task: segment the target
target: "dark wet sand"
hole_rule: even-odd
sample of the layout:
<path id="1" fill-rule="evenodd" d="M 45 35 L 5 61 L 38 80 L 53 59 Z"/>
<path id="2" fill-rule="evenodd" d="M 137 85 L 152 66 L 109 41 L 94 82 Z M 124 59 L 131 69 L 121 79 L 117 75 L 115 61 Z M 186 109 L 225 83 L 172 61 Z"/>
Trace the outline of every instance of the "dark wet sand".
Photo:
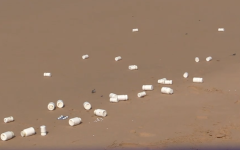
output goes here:
<path id="1" fill-rule="evenodd" d="M 45 1 L 35 0 L 1 0 L 0 5 L 0 63 L 1 67 L 0 80 L 0 119 L 12 115 L 16 121 L 6 124 L 2 121 L 0 125 L 0 132 L 13 131 L 17 136 L 9 141 L 0 141 L 0 148 L 105 148 L 152 148 L 175 147 L 183 146 L 197 148 L 209 146 L 240 146 L 240 100 L 239 96 L 240 70 L 240 41 L 240 17 L 239 0 L 203 0 L 199 1 L 185 0 L 178 1 L 162 0 L 131 0 L 127 1 L 113 0 L 51 0 Z M 173 80 L 173 85 L 168 86 L 174 89 L 174 95 L 167 95 L 161 94 L 160 90 L 163 85 L 158 84 L 157 80 L 164 77 Z M 125 94 L 129 95 L 130 100 L 117 103 L 109 103 L 109 93 Z M 56 120 L 59 115 L 67 115 L 71 118 L 80 117 L 83 121 L 81 125 L 70 127 L 67 120 Z M 48 111 L 47 105 L 50 101 L 55 102 L 61 98 L 65 103 L 65 108 Z M 154 85 L 154 91 L 147 92 L 147 96 L 143 98 L 137 98 L 137 93 L 142 91 L 141 87 L 145 84 Z M 94 116 L 93 111 L 98 108 L 107 110 L 108 114 L 101 122 L 94 122 L 98 117 Z M 23 138 L 20 135 L 20 131 L 29 127 L 35 127 L 37 135 Z M 41 137 L 39 128 L 42 124 L 46 126 L 49 132 L 47 136 Z M 90 102 L 94 108 L 89 111 L 84 110 L 82 103 L 86 101 Z M 204 83 L 192 83 L 192 77 L 204 77 Z M 128 65 L 137 65 L 140 70 L 132 71 L 128 70 Z M 52 78 L 43 77 L 43 72 L 52 72 Z M 189 72 L 189 78 L 185 80 L 182 76 L 184 72 Z M 84 60 L 80 57 L 88 53 L 90 59 Z M 204 61 L 207 56 L 212 56 L 213 60 L 209 62 Z M 117 56 L 122 56 L 122 60 L 117 62 L 113 59 Z M 132 33 L 132 28 L 139 28 L 139 32 Z M 193 58 L 200 57 L 200 62 L 196 63 Z M 216 31 L 221 27 L 225 28 L 225 32 Z M 96 93 L 90 93 L 95 87 Z M 234 52 L 238 55 L 231 56 Z"/>

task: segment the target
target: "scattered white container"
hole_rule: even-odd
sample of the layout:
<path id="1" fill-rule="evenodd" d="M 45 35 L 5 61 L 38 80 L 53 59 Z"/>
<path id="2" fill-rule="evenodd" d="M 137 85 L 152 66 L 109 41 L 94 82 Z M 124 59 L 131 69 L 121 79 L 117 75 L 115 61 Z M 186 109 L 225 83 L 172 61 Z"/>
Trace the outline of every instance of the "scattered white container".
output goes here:
<path id="1" fill-rule="evenodd" d="M 223 28 L 218 28 L 218 31 L 225 31 L 225 29 Z"/>
<path id="2" fill-rule="evenodd" d="M 137 70 L 138 68 L 138 66 L 134 65 L 130 65 L 129 68 L 129 70 Z"/>
<path id="3" fill-rule="evenodd" d="M 63 108 L 64 106 L 64 102 L 62 100 L 58 100 L 57 103 L 57 107 L 59 108 Z"/>
<path id="4" fill-rule="evenodd" d="M 161 78 L 163 79 L 159 79 L 158 82 L 158 83 L 163 84 L 166 82 L 164 81 L 168 79 L 164 78 Z"/>
<path id="5" fill-rule="evenodd" d="M 15 136 L 13 132 L 12 131 L 8 131 L 1 134 L 1 139 L 2 141 L 6 141 L 14 137 Z"/>
<path id="6" fill-rule="evenodd" d="M 196 62 L 199 62 L 200 60 L 197 56 L 195 59 Z"/>
<path id="7" fill-rule="evenodd" d="M 4 123 L 6 123 L 14 121 L 14 118 L 12 116 L 4 118 Z"/>
<path id="8" fill-rule="evenodd" d="M 139 98 L 142 97 L 146 96 L 146 92 L 144 91 L 137 94 L 137 95 Z"/>
<path id="9" fill-rule="evenodd" d="M 86 110 L 90 110 L 91 108 L 91 104 L 88 102 L 84 102 L 83 105 Z"/>
<path id="10" fill-rule="evenodd" d="M 183 75 L 184 78 L 187 78 L 188 77 L 188 73 L 186 71 Z"/>
<path id="11" fill-rule="evenodd" d="M 82 58 L 83 59 L 85 59 L 89 58 L 89 55 L 85 54 L 87 55 L 83 55 Z"/>
<path id="12" fill-rule="evenodd" d="M 195 77 L 193 78 L 193 82 L 198 83 L 202 83 L 203 82 L 203 78 Z"/>
<path id="13" fill-rule="evenodd" d="M 47 126 L 44 125 L 40 126 L 40 128 L 41 136 L 45 136 L 47 134 L 46 127 Z"/>
<path id="14" fill-rule="evenodd" d="M 52 102 L 51 101 L 48 105 L 48 109 L 50 110 L 54 110 L 55 108 L 55 104 Z"/>
<path id="15" fill-rule="evenodd" d="M 153 90 L 154 89 L 152 85 L 143 85 L 142 88 L 142 90 Z"/>
<path id="16" fill-rule="evenodd" d="M 117 97 L 117 94 L 111 93 L 109 95 L 110 98 Z"/>
<path id="17" fill-rule="evenodd" d="M 168 87 L 162 87 L 161 90 L 162 93 L 165 94 L 173 94 L 173 89 L 172 89 Z"/>
<path id="18" fill-rule="evenodd" d="M 81 122 L 81 118 L 77 117 L 74 118 L 70 119 L 69 120 L 69 124 L 70 126 L 74 126 L 80 124 Z"/>
<path id="19" fill-rule="evenodd" d="M 22 131 L 20 132 L 22 133 L 20 133 L 22 137 L 25 137 L 33 135 L 36 133 L 34 128 L 32 127 L 25 129 Z"/>
<path id="20" fill-rule="evenodd" d="M 128 95 L 117 95 L 117 99 L 120 100 L 128 100 Z"/>
<path id="21" fill-rule="evenodd" d="M 212 59 L 212 57 L 210 56 L 206 58 L 206 61 L 211 61 Z"/>
<path id="22" fill-rule="evenodd" d="M 98 116 L 105 117 L 107 116 L 107 111 L 102 109 L 96 109 L 95 111 L 94 109 L 94 114 Z"/>
<path id="23" fill-rule="evenodd" d="M 110 97 L 110 102 L 119 102 L 118 98 L 116 97 L 112 97 L 111 99 Z"/>
<path id="24" fill-rule="evenodd" d="M 164 84 L 172 84 L 172 80 L 165 80 Z"/>
<path id="25" fill-rule="evenodd" d="M 116 58 L 115 56 L 115 61 L 118 61 L 122 59 L 121 56 L 117 56 Z"/>
<path id="26" fill-rule="evenodd" d="M 138 32 L 138 28 L 134 28 L 136 29 L 132 29 L 132 32 Z"/>
<path id="27" fill-rule="evenodd" d="M 48 73 L 46 72 L 42 75 L 46 77 L 51 77 L 51 73 Z"/>

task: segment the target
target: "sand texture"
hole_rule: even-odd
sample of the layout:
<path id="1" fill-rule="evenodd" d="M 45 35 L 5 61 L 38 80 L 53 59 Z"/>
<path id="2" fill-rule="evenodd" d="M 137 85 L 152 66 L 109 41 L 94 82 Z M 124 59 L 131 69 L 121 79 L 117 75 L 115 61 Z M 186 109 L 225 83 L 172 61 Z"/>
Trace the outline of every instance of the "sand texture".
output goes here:
<path id="1" fill-rule="evenodd" d="M 0 132 L 13 131 L 16 136 L 8 141 L 0 141 L 0 149 L 5 148 L 13 149 L 18 148 L 32 149 L 37 148 L 96 148 L 100 149 L 143 148 L 154 149 L 182 147 L 196 148 L 221 146 L 232 147 L 240 146 L 240 67 L 240 8 L 239 10 L 240 0 L 80 0 L 1 0 L 0 5 L 0 113 Z M 115 93 L 121 95 L 128 95 L 129 100 L 116 103 L 109 103 L 109 93 Z M 56 103 L 59 99 L 64 100 L 65 108 L 57 108 L 53 111 L 48 111 L 47 106 L 50 101 Z M 154 91 L 146 91 L 147 95 L 142 98 L 137 98 L 137 93 L 142 92 L 142 85 L 154 85 Z M 20 137 L 20 131 L 30 127 L 35 127 L 36 134 L 28 137 Z M 83 120 L 81 124 L 73 127 L 68 124 L 68 120 L 75 117 L 79 117 Z M 104 109 L 109 114 L 105 117 L 99 117 L 93 114 L 95 109 Z M 173 88 L 174 94 L 170 95 L 161 93 L 161 86 Z M 156 82 L 162 78 L 173 80 L 173 85 L 163 85 Z M 45 137 L 40 135 L 40 125 L 46 125 L 48 133 Z M 92 104 L 92 110 L 85 110 L 82 104 L 86 101 Z M 204 79 L 204 83 L 193 83 L 193 77 L 200 77 Z M 3 118 L 13 116 L 15 120 L 9 123 L 4 123 Z M 139 70 L 129 70 L 128 65 L 137 65 Z M 61 115 L 70 116 L 65 120 L 56 120 Z M 53 77 L 43 77 L 44 72 L 51 72 Z M 183 78 L 183 72 L 189 72 L 189 78 Z M 89 59 L 81 59 L 84 54 L 89 54 Z M 123 57 L 119 62 L 113 59 L 118 56 Z M 204 59 L 212 55 L 212 60 L 208 62 Z M 224 28 L 225 32 L 219 32 L 217 28 Z M 200 57 L 200 62 L 195 62 L 195 57 Z M 139 28 L 139 32 L 131 32 L 135 28 Z M 94 88 L 96 93 L 91 93 Z"/>

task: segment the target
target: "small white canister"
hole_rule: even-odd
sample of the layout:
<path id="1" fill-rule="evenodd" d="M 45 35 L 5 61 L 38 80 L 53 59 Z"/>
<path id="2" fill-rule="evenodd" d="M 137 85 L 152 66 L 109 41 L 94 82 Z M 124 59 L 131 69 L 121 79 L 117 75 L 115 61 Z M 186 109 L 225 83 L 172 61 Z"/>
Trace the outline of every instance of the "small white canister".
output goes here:
<path id="1" fill-rule="evenodd" d="M 162 87 L 161 90 L 162 93 L 165 94 L 173 94 L 173 89 L 172 89 L 168 87 Z"/>
<path id="2" fill-rule="evenodd" d="M 94 109 L 94 114 L 101 117 L 106 117 L 107 115 L 107 111 L 102 109 L 96 109 L 95 111 Z"/>
<path id="3" fill-rule="evenodd" d="M 22 133 L 20 133 L 22 137 L 25 137 L 33 135 L 36 133 L 34 128 L 32 127 L 25 129 L 22 131 L 20 132 Z"/>
<path id="4" fill-rule="evenodd" d="M 159 82 L 157 83 L 164 84 L 167 79 L 165 78 L 161 78 L 163 79 L 159 79 L 158 81 Z"/>
<path id="5" fill-rule="evenodd" d="M 164 84 L 172 84 L 172 80 L 165 80 Z"/>
<path id="6" fill-rule="evenodd" d="M 57 103 L 57 107 L 59 108 L 63 108 L 64 106 L 64 102 L 62 100 L 58 100 Z"/>
<path id="7" fill-rule="evenodd" d="M 121 56 L 117 56 L 119 57 L 115 57 L 115 61 L 118 61 L 122 59 Z"/>
<path id="8" fill-rule="evenodd" d="M 206 58 L 206 61 L 211 61 L 212 59 L 212 57 L 210 56 Z"/>
<path id="9" fill-rule="evenodd" d="M 123 101 L 128 100 L 128 95 L 118 95 L 117 98 L 118 100 Z"/>
<path id="10" fill-rule="evenodd" d="M 117 97 L 117 94 L 113 93 L 110 93 L 109 96 L 109 98 Z"/>
<path id="11" fill-rule="evenodd" d="M 45 136 L 47 134 L 46 127 L 47 126 L 44 125 L 40 126 L 40 128 L 41 136 Z"/>
<path id="12" fill-rule="evenodd" d="M 89 58 L 89 55 L 85 54 L 87 55 L 83 55 L 82 58 L 83 59 L 85 59 Z"/>
<path id="13" fill-rule="evenodd" d="M 52 76 L 51 73 L 46 72 L 42 75 L 45 77 L 51 77 Z"/>
<path id="14" fill-rule="evenodd" d="M 144 91 L 137 94 L 137 95 L 139 98 L 142 97 L 146 96 L 146 92 Z"/>
<path id="15" fill-rule="evenodd" d="M 130 65 L 129 68 L 129 70 L 137 70 L 138 68 L 138 66 L 134 65 Z"/>
<path id="16" fill-rule="evenodd" d="M 188 76 L 188 72 L 185 72 L 183 75 L 184 78 L 187 78 Z"/>
<path id="17" fill-rule="evenodd" d="M 152 85 L 143 85 L 142 88 L 142 90 L 153 90 L 154 89 Z"/>
<path id="18" fill-rule="evenodd" d="M 115 102 L 119 102 L 119 101 L 117 97 L 112 97 L 111 99 L 110 97 L 110 102 L 117 103 Z"/>
<path id="19" fill-rule="evenodd" d="M 195 62 L 199 62 L 201 60 L 197 57 L 195 57 Z"/>
<path id="20" fill-rule="evenodd" d="M 198 83 L 202 83 L 203 82 L 203 78 L 198 77 L 194 77 L 193 80 L 193 82 Z"/>
<path id="21" fill-rule="evenodd" d="M 90 110 L 91 108 L 91 104 L 88 102 L 84 102 L 83 105 L 86 110 Z"/>
<path id="22" fill-rule="evenodd" d="M 52 102 L 51 101 L 48 105 L 48 109 L 52 111 L 53 110 L 55 109 L 55 104 Z"/>
<path id="23" fill-rule="evenodd" d="M 2 141 L 6 141 L 13 138 L 15 136 L 13 132 L 12 131 L 8 131 L 1 134 L 1 139 Z"/>
<path id="24" fill-rule="evenodd" d="M 4 118 L 4 123 L 8 123 L 14 121 L 14 118 L 12 116 Z"/>
<path id="25" fill-rule="evenodd" d="M 81 118 L 77 117 L 73 118 L 69 120 L 69 124 L 70 126 L 74 126 L 80 124 L 81 122 Z"/>

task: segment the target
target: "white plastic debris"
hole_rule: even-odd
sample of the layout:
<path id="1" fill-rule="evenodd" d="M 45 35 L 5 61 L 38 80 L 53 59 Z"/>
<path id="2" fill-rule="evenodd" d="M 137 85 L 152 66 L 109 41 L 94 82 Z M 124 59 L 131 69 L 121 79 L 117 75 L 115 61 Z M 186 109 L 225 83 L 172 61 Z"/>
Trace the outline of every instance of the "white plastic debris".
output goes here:
<path id="1" fill-rule="evenodd" d="M 195 57 L 195 61 L 198 62 L 201 60 L 197 57 Z"/>
<path id="2" fill-rule="evenodd" d="M 210 56 L 206 58 L 206 61 L 211 61 L 212 59 L 212 57 Z"/>
<path id="3" fill-rule="evenodd" d="M 117 95 L 117 99 L 121 101 L 122 100 L 123 101 L 128 100 L 128 95 Z"/>
<path id="4" fill-rule="evenodd" d="M 159 78 L 158 83 L 165 84 L 172 84 L 172 80 L 168 80 L 165 78 L 161 79 L 160 80 Z"/>
<path id="5" fill-rule="evenodd" d="M 59 120 L 64 120 L 68 118 L 68 116 L 64 116 L 62 115 L 57 118 Z"/>
<path id="6" fill-rule="evenodd" d="M 129 70 L 137 70 L 138 68 L 138 66 L 134 65 L 130 65 L 129 68 Z"/>
<path id="7" fill-rule="evenodd" d="M 74 126 L 80 124 L 81 122 L 81 118 L 77 117 L 73 118 L 69 120 L 69 124 L 70 126 Z"/>
<path id="8" fill-rule="evenodd" d="M 193 82 L 198 83 L 202 83 L 203 82 L 203 78 L 195 77 L 193 78 Z"/>
<path id="9" fill-rule="evenodd" d="M 113 93 L 110 93 L 109 96 L 109 98 L 117 97 L 117 94 Z"/>
<path id="10" fill-rule="evenodd" d="M 144 91 L 137 94 L 137 95 L 139 98 L 142 97 L 146 96 L 146 92 Z"/>
<path id="11" fill-rule="evenodd" d="M 168 87 L 162 87 L 161 90 L 162 93 L 165 94 L 173 94 L 173 89 L 172 89 Z"/>
<path id="12" fill-rule="evenodd" d="M 91 104 L 88 102 L 84 102 L 83 105 L 86 110 L 90 110 L 91 108 Z"/>
<path id="13" fill-rule="evenodd" d="M 143 85 L 142 88 L 142 90 L 153 90 L 153 88 L 154 90 L 153 85 Z"/>
<path id="14" fill-rule="evenodd" d="M 107 116 L 107 111 L 102 109 L 96 109 L 95 111 L 94 109 L 94 114 L 98 116 L 105 117 Z"/>
<path id="15" fill-rule="evenodd" d="M 60 120 L 65 116 L 62 115 L 58 117 L 58 120 Z"/>
<path id="16" fill-rule="evenodd" d="M 46 127 L 47 126 L 44 125 L 40 126 L 40 128 L 41 136 L 45 136 L 47 134 Z"/>
<path id="17" fill-rule="evenodd" d="M 8 123 L 14 121 L 14 118 L 12 116 L 4 118 L 4 123 Z"/>
<path id="18" fill-rule="evenodd" d="M 1 134 L 1 139 L 2 141 L 6 141 L 14 137 L 15 136 L 13 132 L 12 131 L 8 131 Z"/>
<path id="19" fill-rule="evenodd" d="M 165 78 L 161 78 L 163 79 L 159 79 L 158 82 L 158 83 L 163 84 L 164 84 L 165 80 L 168 80 Z"/>
<path id="20" fill-rule="evenodd" d="M 62 119 L 64 120 L 68 118 L 68 116 L 63 116 Z"/>
<path id="21" fill-rule="evenodd" d="M 59 108 L 63 108 L 64 106 L 64 102 L 62 100 L 58 100 L 57 103 L 57 107 Z"/>
<path id="22" fill-rule="evenodd" d="M 55 104 L 52 102 L 51 101 L 48 105 L 48 109 L 50 110 L 54 110 L 55 108 Z"/>
<path id="23" fill-rule="evenodd" d="M 136 29 L 132 29 L 132 32 L 138 32 L 138 28 L 134 28 Z"/>
<path id="24" fill-rule="evenodd" d="M 20 132 L 22 133 L 20 133 L 22 137 L 25 137 L 30 136 L 36 133 L 34 128 L 32 127 L 25 129 L 22 131 Z"/>
<path id="25" fill-rule="evenodd" d="M 174 84 L 172 82 L 174 81 L 170 80 L 165 80 L 164 84 Z"/>
<path id="26" fill-rule="evenodd" d="M 83 55 L 82 58 L 83 59 L 85 59 L 89 58 L 89 55 L 85 54 L 87 55 Z"/>
<path id="27" fill-rule="evenodd" d="M 225 31 L 225 29 L 223 28 L 218 28 L 218 31 Z"/>
<path id="28" fill-rule="evenodd" d="M 115 56 L 115 61 L 118 61 L 122 59 L 121 56 L 117 56 L 116 58 Z"/>
<path id="29" fill-rule="evenodd" d="M 48 73 L 46 72 L 42 75 L 46 77 L 51 77 L 51 73 Z"/>
<path id="30" fill-rule="evenodd" d="M 184 78 L 187 78 L 188 76 L 188 72 L 185 72 L 183 75 Z"/>
<path id="31" fill-rule="evenodd" d="M 110 97 L 110 102 L 116 102 L 114 103 L 119 102 L 118 98 L 116 97 L 112 97 L 111 99 Z"/>

